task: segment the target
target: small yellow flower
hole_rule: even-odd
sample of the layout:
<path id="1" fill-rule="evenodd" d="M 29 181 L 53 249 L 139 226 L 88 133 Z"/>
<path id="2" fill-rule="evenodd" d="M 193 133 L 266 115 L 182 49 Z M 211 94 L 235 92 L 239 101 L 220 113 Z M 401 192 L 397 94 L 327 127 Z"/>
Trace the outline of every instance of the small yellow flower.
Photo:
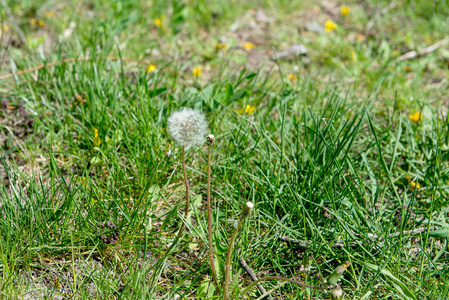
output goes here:
<path id="1" fill-rule="evenodd" d="M 408 176 L 406 176 L 405 179 L 410 182 L 411 180 L 412 179 Z"/>
<path id="2" fill-rule="evenodd" d="M 35 25 L 37 23 L 36 19 L 32 18 L 29 20 L 29 22 L 31 25 Z"/>
<path id="3" fill-rule="evenodd" d="M 343 17 L 348 15 L 350 12 L 350 8 L 347 6 L 342 6 L 340 12 L 341 10 L 341 14 Z"/>
<path id="4" fill-rule="evenodd" d="M 237 113 L 242 114 L 244 113 L 248 114 L 252 114 L 256 109 L 256 107 L 255 106 L 247 105 L 244 111 L 243 109 L 236 110 Z"/>
<path id="5" fill-rule="evenodd" d="M 196 67 L 195 67 L 192 72 L 192 75 L 196 77 L 202 76 L 201 75 L 201 71 L 202 67 L 200 66 Z"/>
<path id="6" fill-rule="evenodd" d="M 155 72 L 157 69 L 156 65 L 152 64 L 151 64 L 147 67 L 146 72 L 151 73 L 151 72 Z"/>
<path id="7" fill-rule="evenodd" d="M 253 43 L 249 42 L 245 42 L 244 47 L 246 51 L 250 51 L 250 50 L 255 48 L 256 47 Z"/>
<path id="8" fill-rule="evenodd" d="M 222 49 L 223 49 L 223 50 L 227 48 L 227 45 L 225 44 L 217 43 L 215 48 L 217 52 Z"/>
<path id="9" fill-rule="evenodd" d="M 297 76 L 296 74 L 290 73 L 288 76 L 288 78 L 291 82 L 296 81 L 298 77 Z"/>
<path id="10" fill-rule="evenodd" d="M 161 17 L 154 20 L 154 24 L 160 28 L 162 28 L 162 22 L 165 18 L 166 17 L 162 16 Z"/>
<path id="11" fill-rule="evenodd" d="M 81 181 L 84 185 L 87 189 L 89 186 L 86 180 L 86 177 L 83 177 Z"/>
<path id="12" fill-rule="evenodd" d="M 47 11 L 46 13 L 45 11 L 45 16 L 50 18 L 54 16 L 55 14 L 55 12 L 53 11 Z"/>
<path id="13" fill-rule="evenodd" d="M 39 26 L 44 26 L 44 20 L 39 20 L 38 23 Z"/>
<path id="14" fill-rule="evenodd" d="M 9 30 L 9 26 L 7 24 L 3 24 L 2 29 L 4 32 L 10 31 Z"/>
<path id="15" fill-rule="evenodd" d="M 329 33 L 337 29 L 338 27 L 332 20 L 328 19 L 325 24 L 325 32 L 328 33 Z"/>
<path id="16" fill-rule="evenodd" d="M 421 187 L 420 183 L 414 182 L 415 181 L 410 181 L 411 190 L 412 189 L 421 189 Z"/>
<path id="17" fill-rule="evenodd" d="M 94 128 L 94 145 L 96 146 L 100 146 L 101 144 L 101 140 L 98 134 L 98 129 Z"/>
<path id="18" fill-rule="evenodd" d="M 409 117 L 411 121 L 416 122 L 414 123 L 418 123 L 421 119 L 422 121 L 422 114 L 418 112 L 416 112 L 412 114 L 411 113 Z"/>

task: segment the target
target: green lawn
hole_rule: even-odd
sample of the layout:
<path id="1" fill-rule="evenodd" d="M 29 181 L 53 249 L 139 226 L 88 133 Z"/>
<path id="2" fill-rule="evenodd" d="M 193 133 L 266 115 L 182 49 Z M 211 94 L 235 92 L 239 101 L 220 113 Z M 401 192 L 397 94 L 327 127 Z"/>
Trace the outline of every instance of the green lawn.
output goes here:
<path id="1" fill-rule="evenodd" d="M 205 114 L 209 133 L 214 134 L 211 187 L 213 244 L 218 282 L 223 282 L 229 241 L 246 201 L 255 204 L 253 212 L 245 219 L 234 246 L 230 289 L 236 299 L 262 299 L 258 288 L 246 289 L 253 281 L 238 261 L 241 256 L 259 278 L 276 276 L 322 288 L 332 272 L 349 261 L 340 281 L 344 299 L 445 299 L 449 297 L 449 116 L 449 3 L 445 0 L 287 1 L 283 0 L 245 1 L 225 0 L 141 1 L 1 0 L 0 97 L 0 299 L 222 299 L 223 286 L 213 287 L 208 254 L 208 236 L 206 207 L 208 146 L 196 146 L 185 152 L 191 204 L 188 217 L 184 215 L 186 193 L 181 162 L 181 149 L 167 133 L 169 115 L 186 106 Z M 261 283 L 274 299 L 331 299 L 331 293 L 272 278 Z M 276 59 L 276 54 L 295 45 L 303 45 L 308 53 Z M 184 223 L 183 234 L 176 235 Z"/>

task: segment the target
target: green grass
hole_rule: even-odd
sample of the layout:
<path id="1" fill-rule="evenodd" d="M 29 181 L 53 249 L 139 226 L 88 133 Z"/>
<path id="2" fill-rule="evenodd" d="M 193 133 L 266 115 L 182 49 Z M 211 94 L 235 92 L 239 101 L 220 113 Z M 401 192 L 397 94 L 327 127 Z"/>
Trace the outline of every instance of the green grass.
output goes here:
<path id="1" fill-rule="evenodd" d="M 214 250 L 221 281 L 230 234 L 245 202 L 252 201 L 256 208 L 238 236 L 233 261 L 233 286 L 240 294 L 252 281 L 237 261 L 241 255 L 258 276 L 278 275 L 316 286 L 346 260 L 351 262 L 341 281 L 345 299 L 446 299 L 449 293 L 448 246 L 449 180 L 448 45 L 414 59 L 399 61 L 401 55 L 415 49 L 419 52 L 447 36 L 449 10 L 445 1 L 374 1 L 349 1 L 327 6 L 317 1 L 275 1 L 183 1 L 146 3 L 142 1 L 20 1 L 6 1 L 28 41 L 17 46 L 18 37 L 4 10 L 0 12 L 10 30 L 3 33 L 0 76 L 16 72 L 15 76 L 0 80 L 1 100 L 7 100 L 8 107 L 0 110 L 0 175 L 0 298 L 13 298 L 136 299 L 220 299 L 209 286 L 210 274 L 207 253 L 206 188 L 207 146 L 189 150 L 187 160 L 192 202 L 191 217 L 183 218 L 185 192 L 178 149 L 166 131 L 168 115 L 182 107 L 193 107 L 204 113 L 217 140 L 213 150 L 212 183 Z M 269 280 L 263 284 L 266 290 L 275 289 L 272 295 L 282 299 L 330 298 L 331 294 Z M 308 61 L 297 57 L 287 61 L 269 61 L 273 50 L 283 50 L 300 42 L 309 49 Z M 304 30 L 304 23 L 315 21 L 322 25 L 331 18 L 339 25 L 335 33 L 320 34 Z M 235 32 L 228 29 L 233 24 L 250 24 L 259 8 L 275 20 L 267 24 L 255 21 L 260 28 L 239 26 Z M 304 256 L 313 255 L 312 270 L 299 275 Z M 285 235 L 310 247 L 305 252 L 293 244 L 279 240 Z M 69 39 L 58 38 L 71 22 L 77 23 Z M 250 115 L 235 112 L 248 104 L 256 108 Z M 340 16 L 340 5 L 347 5 L 352 9 L 347 17 Z M 186 223 L 185 235 L 177 239 L 176 235 L 182 221 Z M 216 51 L 216 44 L 226 37 L 227 49 Z M 438 228 L 411 235 L 406 231 L 433 227 Z M 409 114 L 420 112 L 423 119 L 413 123 Z M 202 65 L 202 76 L 193 77 L 192 69 Z M 255 288 L 246 297 L 254 300 L 261 295 Z M 257 46 L 248 52 L 241 46 L 250 41 Z M 156 72 L 144 72 L 150 62 L 158 67 Z M 16 73 L 43 64 L 39 71 Z M 44 26 L 30 23 L 30 19 L 45 20 Z M 163 15 L 162 29 L 153 23 Z"/>

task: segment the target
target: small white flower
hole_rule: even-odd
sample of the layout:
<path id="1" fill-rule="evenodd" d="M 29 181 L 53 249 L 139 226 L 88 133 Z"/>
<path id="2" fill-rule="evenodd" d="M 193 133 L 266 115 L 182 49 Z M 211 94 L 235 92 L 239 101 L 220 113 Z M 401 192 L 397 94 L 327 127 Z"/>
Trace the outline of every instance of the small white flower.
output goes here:
<path id="1" fill-rule="evenodd" d="M 189 148 L 197 144 L 203 143 L 207 132 L 207 123 L 204 115 L 198 111 L 190 108 L 184 108 L 180 110 L 173 113 L 168 119 L 168 131 L 171 137 L 180 145 Z"/>

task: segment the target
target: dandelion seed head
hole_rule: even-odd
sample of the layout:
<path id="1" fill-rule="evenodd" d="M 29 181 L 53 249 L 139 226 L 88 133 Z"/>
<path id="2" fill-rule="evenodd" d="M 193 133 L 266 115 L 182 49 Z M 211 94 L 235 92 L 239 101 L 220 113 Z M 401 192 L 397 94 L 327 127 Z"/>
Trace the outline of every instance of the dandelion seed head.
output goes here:
<path id="1" fill-rule="evenodd" d="M 168 131 L 171 137 L 180 145 L 189 148 L 195 145 L 203 143 L 205 137 L 207 133 L 207 123 L 204 115 L 198 111 L 190 108 L 184 108 L 180 110 L 173 113 L 168 119 Z"/>

